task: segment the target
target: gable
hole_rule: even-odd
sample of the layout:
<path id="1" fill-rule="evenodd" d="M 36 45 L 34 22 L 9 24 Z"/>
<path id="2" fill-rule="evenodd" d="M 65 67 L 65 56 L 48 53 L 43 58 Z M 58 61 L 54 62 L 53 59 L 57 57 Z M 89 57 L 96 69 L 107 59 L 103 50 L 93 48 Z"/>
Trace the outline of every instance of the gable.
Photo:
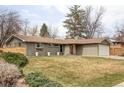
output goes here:
<path id="1" fill-rule="evenodd" d="M 108 45 L 110 45 L 110 42 L 107 40 L 105 40 L 101 42 L 101 44 Z"/>
<path id="2" fill-rule="evenodd" d="M 6 43 L 7 44 L 11 42 L 21 42 L 23 41 L 15 37 L 11 37 Z"/>
<path id="3" fill-rule="evenodd" d="M 12 47 L 16 46 L 20 43 L 23 43 L 21 40 L 15 37 L 11 37 L 6 43 L 5 46 L 8 47 Z"/>

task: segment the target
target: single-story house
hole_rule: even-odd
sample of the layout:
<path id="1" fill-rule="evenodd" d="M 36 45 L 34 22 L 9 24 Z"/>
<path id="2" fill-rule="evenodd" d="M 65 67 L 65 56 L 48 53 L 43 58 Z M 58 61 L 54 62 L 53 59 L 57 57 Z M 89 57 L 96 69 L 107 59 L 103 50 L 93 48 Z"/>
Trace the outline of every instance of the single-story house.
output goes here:
<path id="1" fill-rule="evenodd" d="M 17 35 L 13 35 L 9 37 L 6 42 L 5 47 L 9 48 L 16 47 L 22 47 L 26 48 L 26 55 L 29 56 L 40 56 L 44 55 L 42 56 L 49 55 L 76 55 L 93 56 L 109 56 L 110 41 L 104 38 L 92 39 L 58 39 L 46 38 L 38 36 L 31 36 Z"/>

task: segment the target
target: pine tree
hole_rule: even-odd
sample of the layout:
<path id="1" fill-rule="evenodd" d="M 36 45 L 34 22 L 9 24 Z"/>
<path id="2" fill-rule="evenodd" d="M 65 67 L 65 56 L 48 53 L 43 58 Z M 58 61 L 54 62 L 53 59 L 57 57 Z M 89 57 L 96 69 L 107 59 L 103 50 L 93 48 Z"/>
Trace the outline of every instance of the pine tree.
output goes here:
<path id="1" fill-rule="evenodd" d="M 83 37 L 83 33 L 85 32 L 86 27 L 85 18 L 85 14 L 86 14 L 84 10 L 80 8 L 82 7 L 78 5 L 75 5 L 69 8 L 70 12 L 71 13 L 68 13 L 66 17 L 68 18 L 64 21 L 64 28 L 65 26 L 68 30 L 67 35 L 68 36 L 71 38 L 79 37 Z"/>
<path id="2" fill-rule="evenodd" d="M 41 28 L 40 31 L 40 36 L 43 37 L 49 37 L 49 34 L 47 25 L 44 23 Z"/>

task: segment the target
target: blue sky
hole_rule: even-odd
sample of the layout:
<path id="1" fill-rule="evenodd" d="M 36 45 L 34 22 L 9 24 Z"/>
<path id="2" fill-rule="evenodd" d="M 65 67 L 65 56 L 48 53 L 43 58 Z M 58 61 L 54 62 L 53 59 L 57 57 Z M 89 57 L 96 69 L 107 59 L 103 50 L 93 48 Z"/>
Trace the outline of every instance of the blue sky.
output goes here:
<path id="1" fill-rule="evenodd" d="M 0 6 L 0 8 L 3 8 L 11 10 L 15 10 L 20 13 L 21 17 L 24 19 L 28 19 L 30 21 L 30 25 L 38 25 L 39 27 L 43 24 L 41 23 L 45 23 L 49 26 L 59 27 L 59 31 L 58 35 L 62 37 L 66 35 L 65 34 L 67 30 L 63 26 L 63 22 L 65 18 L 67 11 L 68 13 L 68 7 L 70 6 L 64 5 L 58 6 L 54 5 L 50 6 L 52 5 L 13 5 L 15 6 L 10 5 L 8 6 Z M 114 26 L 119 23 L 123 22 L 124 18 L 124 6 L 114 5 L 111 6 L 107 5 L 102 6 L 105 7 L 106 11 L 103 17 L 103 20 L 102 20 L 105 30 L 104 28 L 105 34 L 106 35 L 112 36 L 112 35 L 114 32 Z M 92 6 L 95 7 L 99 7 L 97 6 Z"/>

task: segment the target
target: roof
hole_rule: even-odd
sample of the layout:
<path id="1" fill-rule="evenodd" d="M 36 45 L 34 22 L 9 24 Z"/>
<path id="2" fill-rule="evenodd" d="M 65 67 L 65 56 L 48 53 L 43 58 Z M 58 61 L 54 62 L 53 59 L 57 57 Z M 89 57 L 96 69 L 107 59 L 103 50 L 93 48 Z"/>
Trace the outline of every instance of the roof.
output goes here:
<path id="1" fill-rule="evenodd" d="M 101 38 L 87 39 L 58 39 L 48 38 L 37 36 L 31 36 L 17 35 L 12 35 L 11 37 L 10 35 L 10 39 L 9 37 L 6 42 L 7 42 L 13 37 L 15 37 L 23 41 L 24 42 L 29 42 L 42 43 L 46 43 L 61 44 L 96 44 L 101 43 L 105 40 L 107 40 L 110 44 L 109 40 L 105 39 L 106 38 Z"/>

